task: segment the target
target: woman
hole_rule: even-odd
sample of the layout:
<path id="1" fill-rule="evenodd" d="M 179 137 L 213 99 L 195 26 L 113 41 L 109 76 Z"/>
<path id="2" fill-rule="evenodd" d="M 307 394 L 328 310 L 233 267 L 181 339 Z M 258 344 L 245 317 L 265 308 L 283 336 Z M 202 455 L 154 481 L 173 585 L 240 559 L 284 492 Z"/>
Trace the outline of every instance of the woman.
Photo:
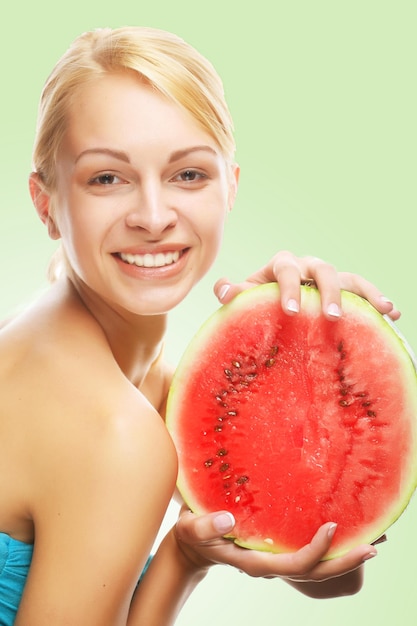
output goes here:
<path id="1" fill-rule="evenodd" d="M 152 29 L 129 28 L 88 33 L 77 39 L 52 72 L 43 91 L 29 187 L 35 207 L 51 238 L 61 240 L 61 256 L 51 288 L 23 313 L 5 325 L 0 334 L 1 447 L 0 522 L 4 566 L 0 578 L 1 615 L 5 623 L 29 626 L 48 624 L 102 626 L 136 625 L 161 626 L 172 623 L 185 600 L 213 563 L 229 563 L 254 576 L 280 576 L 306 593 L 319 597 L 352 593 L 360 587 L 362 563 L 376 553 L 374 546 L 360 546 L 341 559 L 322 562 L 336 528 L 331 520 L 317 531 L 310 544 L 295 554 L 274 555 L 243 550 L 221 537 L 232 529 L 233 517 L 225 510 L 198 519 L 184 509 L 176 526 L 167 534 L 137 586 L 176 483 L 177 458 L 162 419 L 171 372 L 161 357 L 168 312 L 183 299 L 212 265 L 220 246 L 225 218 L 235 199 L 240 168 L 235 164 L 232 126 L 219 77 L 208 62 L 176 36 Z M 240 286 L 220 280 L 214 288 L 221 302 L 228 302 L 237 292 L 256 283 L 277 280 L 281 285 L 282 303 L 288 314 L 298 314 L 300 281 L 313 278 L 320 288 L 324 314 L 336 322 L 340 314 L 340 288 L 350 289 L 368 298 L 376 308 L 396 319 L 400 313 L 367 281 L 351 274 L 337 274 L 332 267 L 314 258 L 298 259 L 284 251 Z"/>

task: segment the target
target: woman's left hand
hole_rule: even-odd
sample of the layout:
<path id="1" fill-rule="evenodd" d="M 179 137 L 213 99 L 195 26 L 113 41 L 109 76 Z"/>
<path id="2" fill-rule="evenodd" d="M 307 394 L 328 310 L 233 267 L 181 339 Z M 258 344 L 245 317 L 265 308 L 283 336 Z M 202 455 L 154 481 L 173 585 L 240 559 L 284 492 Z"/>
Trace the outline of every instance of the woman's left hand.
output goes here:
<path id="1" fill-rule="evenodd" d="M 290 315 L 294 315 L 298 313 L 300 306 L 300 284 L 307 283 L 312 283 L 318 286 L 321 297 L 323 313 L 330 320 L 336 320 L 342 315 L 340 290 L 350 291 L 366 299 L 382 314 L 386 314 L 394 321 L 398 320 L 401 314 L 394 306 L 392 302 L 382 294 L 378 288 L 360 275 L 347 272 L 339 272 L 331 265 L 316 257 L 309 256 L 303 257 L 298 257 L 287 251 L 280 251 L 272 257 L 266 265 L 250 276 L 242 283 L 232 284 L 224 278 L 217 281 L 214 287 L 215 294 L 221 303 L 225 304 L 231 300 L 239 293 L 244 290 L 264 283 L 273 282 L 279 283 L 283 309 Z"/>
<path id="2" fill-rule="evenodd" d="M 199 516 L 192 514 L 184 504 L 174 530 L 174 534 L 181 551 L 192 567 L 199 569 L 206 569 L 215 564 L 227 564 L 253 577 L 274 578 L 281 578 L 303 593 L 312 597 L 334 597 L 356 593 L 361 586 L 363 576 L 362 567 L 363 563 L 378 554 L 373 545 L 359 545 L 344 555 L 330 560 L 322 560 L 330 546 L 337 525 L 329 522 L 321 526 L 314 535 L 309 543 L 296 552 L 275 554 L 242 548 L 229 539 L 224 539 L 221 535 L 232 530 L 234 523 L 233 516 L 225 510 Z"/>

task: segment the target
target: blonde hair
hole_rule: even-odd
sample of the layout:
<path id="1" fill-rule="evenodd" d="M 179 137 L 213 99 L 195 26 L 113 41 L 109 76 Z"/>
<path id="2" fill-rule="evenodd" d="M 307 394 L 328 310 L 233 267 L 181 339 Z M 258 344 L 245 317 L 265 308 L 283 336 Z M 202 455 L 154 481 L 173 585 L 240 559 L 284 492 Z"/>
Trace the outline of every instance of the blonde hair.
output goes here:
<path id="1" fill-rule="evenodd" d="M 209 61 L 196 50 L 176 35 L 162 30 L 144 27 L 125 27 L 116 29 L 100 29 L 85 33 L 77 38 L 57 63 L 45 84 L 40 101 L 37 130 L 33 154 L 33 166 L 45 185 L 50 191 L 56 187 L 55 162 L 66 127 L 68 109 L 79 87 L 97 77 L 116 72 L 133 71 L 160 92 L 186 109 L 201 126 L 214 138 L 226 160 L 232 163 L 235 149 L 232 120 L 224 96 L 222 81 Z"/>

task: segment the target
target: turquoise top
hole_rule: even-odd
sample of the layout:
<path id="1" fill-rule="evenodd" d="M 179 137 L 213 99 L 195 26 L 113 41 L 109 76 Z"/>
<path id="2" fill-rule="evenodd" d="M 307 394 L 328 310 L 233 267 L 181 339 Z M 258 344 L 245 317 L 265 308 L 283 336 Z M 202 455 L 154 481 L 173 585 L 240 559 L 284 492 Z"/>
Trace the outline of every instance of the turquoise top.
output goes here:
<path id="1" fill-rule="evenodd" d="M 33 545 L 22 542 L 12 538 L 8 535 L 0 532 L 0 626 L 13 626 L 16 615 L 21 599 L 31 563 L 33 550 Z M 141 575 L 141 580 L 153 556 L 150 556 Z"/>
<path id="2" fill-rule="evenodd" d="M 33 552 L 33 545 L 21 542 L 12 538 L 8 534 L 0 533 L 0 622 L 1 626 L 13 626 L 16 615 L 28 574 Z"/>

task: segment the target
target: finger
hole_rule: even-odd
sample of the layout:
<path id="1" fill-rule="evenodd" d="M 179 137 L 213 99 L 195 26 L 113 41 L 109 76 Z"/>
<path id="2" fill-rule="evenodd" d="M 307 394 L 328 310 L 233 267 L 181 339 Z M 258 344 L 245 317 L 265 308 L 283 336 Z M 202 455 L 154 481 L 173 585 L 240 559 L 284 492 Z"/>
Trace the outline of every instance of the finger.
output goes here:
<path id="1" fill-rule="evenodd" d="M 327 553 L 330 547 L 332 540 L 337 529 L 336 523 L 327 523 L 319 528 L 319 529 L 313 537 L 310 543 L 292 554 L 288 555 L 287 577 L 296 576 L 303 579 L 309 578 L 308 573 L 320 563 Z"/>
<path id="2" fill-rule="evenodd" d="M 339 319 L 342 313 L 339 275 L 334 266 L 316 257 L 307 256 L 302 259 L 303 264 L 302 283 L 307 284 L 311 281 L 316 285 L 320 293 L 321 306 L 324 316 L 328 319 L 332 321 Z"/>
<path id="3" fill-rule="evenodd" d="M 309 572 L 318 564 L 328 551 L 336 526 L 328 522 L 320 528 L 310 543 L 294 553 L 284 553 L 278 554 L 270 552 L 262 552 L 240 548 L 231 542 L 217 551 L 212 550 L 210 557 L 220 563 L 226 563 L 253 577 L 295 577 L 303 579 L 309 579 Z"/>
<path id="4" fill-rule="evenodd" d="M 392 301 L 388 298 L 373 284 L 361 276 L 347 272 L 340 272 L 339 276 L 340 280 L 340 285 L 342 289 L 353 292 L 369 301 L 381 314 L 386 314 L 394 321 L 398 320 L 402 313 L 396 308 Z"/>
<path id="5" fill-rule="evenodd" d="M 262 283 L 271 282 L 277 282 L 280 287 L 280 299 L 283 310 L 290 315 L 298 314 L 300 307 L 300 283 L 311 280 L 317 285 L 320 291 L 325 315 L 330 319 L 337 319 L 340 315 L 340 289 L 337 271 L 332 266 L 316 257 L 304 257 L 300 259 L 288 251 L 280 251 L 260 270 L 247 278 L 244 282 L 237 284 L 232 284 L 225 279 L 220 279 L 215 286 L 215 293 L 219 300 L 224 304 L 230 301 L 239 292 Z"/>
<path id="6" fill-rule="evenodd" d="M 300 309 L 300 286 L 302 278 L 300 267 L 293 256 L 289 252 L 288 254 L 282 253 L 276 257 L 273 263 L 273 270 L 275 278 L 279 285 L 280 291 L 280 297 L 282 309 L 289 315 L 294 315 L 298 313 Z"/>
<path id="7" fill-rule="evenodd" d="M 228 297 L 228 293 L 231 287 L 231 283 L 226 278 L 222 278 L 217 280 L 214 286 L 213 290 L 215 295 L 221 304 L 225 304 L 231 300 L 235 296 Z"/>
<path id="8" fill-rule="evenodd" d="M 180 516 L 177 522 L 175 532 L 178 540 L 191 546 L 205 543 L 217 538 L 221 537 L 230 532 L 235 524 L 235 520 L 232 514 L 226 511 L 220 511 L 206 515 L 198 516 L 189 511 L 185 511 Z"/>
<path id="9" fill-rule="evenodd" d="M 250 288 L 256 285 L 252 282 L 246 281 L 239 283 L 232 283 L 225 278 L 221 278 L 215 283 L 214 287 L 214 291 L 215 295 L 221 304 L 226 304 L 230 302 L 234 297 L 243 291 Z"/>
<path id="10" fill-rule="evenodd" d="M 371 545 L 362 545 L 352 550 L 345 555 L 341 557 L 328 560 L 323 560 L 310 570 L 307 577 L 303 579 L 302 575 L 291 579 L 306 582 L 311 581 L 316 582 L 338 577 L 359 568 L 364 563 L 377 555 L 376 549 Z"/>
<path id="11" fill-rule="evenodd" d="M 214 290 L 216 296 L 221 304 L 228 304 L 235 296 L 244 291 L 252 288 L 261 283 L 248 280 L 240 283 L 234 283 L 220 282 L 216 283 Z M 280 297 L 281 305 L 284 311 L 291 315 L 298 313 L 300 306 L 300 292 L 299 283 L 289 280 L 292 288 L 288 289 L 280 283 Z M 285 283 L 285 275 L 284 277 L 283 283 Z M 298 274 L 298 281 L 299 279 L 299 272 Z"/>
<path id="12" fill-rule="evenodd" d="M 273 282 L 278 282 L 280 286 L 280 300 L 284 311 L 290 314 L 294 314 L 299 311 L 300 299 L 300 288 L 301 272 L 297 258 L 292 253 L 285 251 L 281 251 L 274 256 L 266 265 L 257 272 L 248 277 L 245 281 L 235 284 L 231 283 L 224 278 L 217 281 L 214 288 L 215 293 L 217 297 L 222 304 L 226 304 L 242 291 L 264 283 Z"/>
<path id="13" fill-rule="evenodd" d="M 333 266 L 316 257 L 308 256 L 299 259 L 289 252 L 283 251 L 274 256 L 270 264 L 275 280 L 279 283 L 281 295 L 281 303 L 284 310 L 291 315 L 298 312 L 300 308 L 300 284 L 312 283 L 319 288 L 323 312 L 326 317 L 331 320 L 339 319 L 341 312 L 341 299 L 338 273 Z"/>

